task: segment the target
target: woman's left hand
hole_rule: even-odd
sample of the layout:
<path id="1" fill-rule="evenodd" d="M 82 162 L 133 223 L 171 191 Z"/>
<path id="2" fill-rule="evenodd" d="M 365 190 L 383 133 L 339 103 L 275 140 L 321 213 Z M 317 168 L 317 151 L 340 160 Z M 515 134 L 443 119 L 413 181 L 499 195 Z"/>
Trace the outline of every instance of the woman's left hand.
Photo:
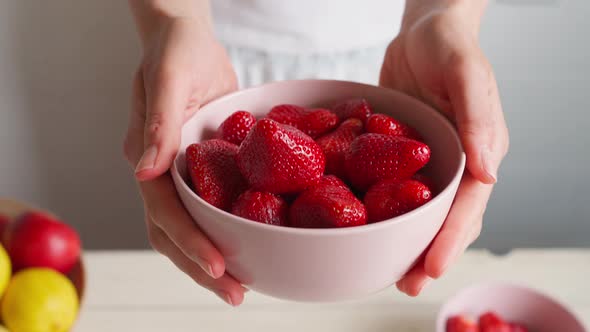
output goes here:
<path id="1" fill-rule="evenodd" d="M 467 168 L 450 211 L 440 231 L 425 254 L 423 261 L 419 262 L 404 278 L 397 282 L 398 289 L 411 296 L 417 296 L 430 279 L 440 277 L 479 235 L 482 227 L 482 220 L 493 186 L 497 179 L 497 170 L 508 150 L 509 142 L 508 132 L 502 110 L 496 81 L 490 64 L 478 46 L 479 17 L 467 13 L 461 8 L 439 8 L 416 14 L 407 12 L 401 32 L 388 47 L 381 72 L 380 85 L 398 90 L 422 100 L 448 116 L 455 122 L 467 156 Z"/>

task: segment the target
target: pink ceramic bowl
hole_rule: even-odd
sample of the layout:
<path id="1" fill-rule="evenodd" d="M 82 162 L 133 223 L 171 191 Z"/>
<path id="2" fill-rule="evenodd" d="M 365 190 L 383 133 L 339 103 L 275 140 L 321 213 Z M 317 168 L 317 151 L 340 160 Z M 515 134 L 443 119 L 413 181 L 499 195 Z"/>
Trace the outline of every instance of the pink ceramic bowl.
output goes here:
<path id="1" fill-rule="evenodd" d="M 461 291 L 446 302 L 438 313 L 436 332 L 445 332 L 445 324 L 448 318 L 454 315 L 463 314 L 476 318 L 487 311 L 494 311 L 506 320 L 522 323 L 532 332 L 583 332 L 587 331 L 583 326 L 580 320 L 564 305 L 544 294 L 531 288 L 503 282 L 488 282 L 471 286 Z"/>
<path id="2" fill-rule="evenodd" d="M 180 152 L 172 169 L 172 175 L 183 203 L 196 222 L 218 247 L 226 259 L 227 271 L 249 288 L 274 297 L 300 301 L 328 302 L 359 297 L 381 290 L 395 283 L 409 270 L 440 229 L 455 195 L 465 164 L 465 157 L 458 137 L 452 125 L 441 114 L 417 100 L 395 91 L 357 83 L 325 80 L 302 80 L 277 82 L 238 92 L 219 99 L 203 107 L 183 128 Z M 289 103 L 307 106 L 324 106 L 353 97 L 365 97 L 377 112 L 390 114 L 418 129 L 431 148 L 432 156 L 427 171 L 443 189 L 432 201 L 420 208 L 397 218 L 365 226 L 337 229 L 300 229 L 268 225 L 251 221 L 229 214 L 210 205 L 195 194 L 186 183 L 187 178 L 184 151 L 189 144 L 209 138 L 224 119 L 237 110 L 247 110 L 262 118 L 275 104 Z"/>

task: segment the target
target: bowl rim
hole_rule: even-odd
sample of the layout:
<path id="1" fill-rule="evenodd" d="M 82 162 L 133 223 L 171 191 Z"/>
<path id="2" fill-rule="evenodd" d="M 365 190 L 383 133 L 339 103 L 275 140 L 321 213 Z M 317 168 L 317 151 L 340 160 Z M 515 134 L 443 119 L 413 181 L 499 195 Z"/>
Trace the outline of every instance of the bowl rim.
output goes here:
<path id="1" fill-rule="evenodd" d="M 443 317 L 443 313 L 449 304 L 463 294 L 474 291 L 481 288 L 512 288 L 531 293 L 544 299 L 562 308 L 566 312 L 584 329 L 587 329 L 577 312 L 558 297 L 541 290 L 538 288 L 529 286 L 518 282 L 498 280 L 491 280 L 489 281 L 483 281 L 474 283 L 462 288 L 455 292 L 441 304 L 437 313 L 435 330 L 438 331 L 438 327 L 445 323 L 444 319 L 448 316 Z"/>
<path id="2" fill-rule="evenodd" d="M 197 112 L 205 110 L 212 105 L 223 102 L 228 99 L 255 91 L 278 85 L 315 83 L 324 84 L 333 83 L 375 89 L 380 89 L 399 98 L 410 99 L 423 105 L 434 117 L 438 117 L 446 128 L 451 132 L 454 140 L 460 151 L 460 157 L 459 164 L 449 184 L 427 203 L 411 211 L 396 217 L 373 223 L 353 227 L 331 228 L 299 228 L 273 225 L 257 222 L 229 213 L 210 204 L 204 200 L 193 191 L 182 177 L 178 169 L 178 161 L 182 151 L 178 151 L 174 159 L 171 169 L 172 176 L 189 195 L 192 199 L 196 199 L 200 203 L 214 209 L 221 214 L 249 227 L 292 234 L 334 236 L 355 233 L 374 231 L 403 222 L 439 203 L 449 192 L 454 184 L 460 182 L 466 165 L 466 156 L 460 139 L 456 129 L 447 117 L 424 102 L 396 90 L 368 84 L 350 81 L 321 79 L 303 79 L 301 80 L 286 80 L 267 83 L 234 92 L 213 100 L 201 107 Z"/>

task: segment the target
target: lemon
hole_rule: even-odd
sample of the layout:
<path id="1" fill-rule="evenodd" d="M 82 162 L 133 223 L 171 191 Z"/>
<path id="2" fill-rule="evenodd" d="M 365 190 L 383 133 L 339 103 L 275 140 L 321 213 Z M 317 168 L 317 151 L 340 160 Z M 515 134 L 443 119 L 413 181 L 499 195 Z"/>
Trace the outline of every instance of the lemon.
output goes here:
<path id="1" fill-rule="evenodd" d="M 11 263 L 8 255 L 3 246 L 0 243 L 0 298 L 1 298 L 9 282 L 11 273 Z"/>
<path id="2" fill-rule="evenodd" d="M 11 332 L 66 332 L 71 328 L 76 318 L 78 309 L 78 300 L 76 291 L 72 283 L 63 275 L 53 270 L 44 268 L 29 268 L 16 273 L 11 280 L 3 298 L 0 309 L 4 323 Z"/>

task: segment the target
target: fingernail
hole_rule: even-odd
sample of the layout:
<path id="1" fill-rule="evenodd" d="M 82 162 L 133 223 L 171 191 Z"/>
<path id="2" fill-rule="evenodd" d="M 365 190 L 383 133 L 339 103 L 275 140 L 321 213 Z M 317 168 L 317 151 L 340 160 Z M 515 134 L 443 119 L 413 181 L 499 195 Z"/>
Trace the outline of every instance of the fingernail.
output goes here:
<path id="1" fill-rule="evenodd" d="M 233 307 L 234 306 L 235 306 L 233 301 L 229 293 L 222 291 L 220 291 L 216 293 L 222 300 Z"/>
<path id="2" fill-rule="evenodd" d="M 142 171 L 154 168 L 156 160 L 158 154 L 158 150 L 157 146 L 153 145 L 145 149 L 144 153 L 141 158 L 136 167 L 135 172 L 136 173 L 138 173 Z"/>
<path id="3" fill-rule="evenodd" d="M 215 279 L 217 279 L 214 274 L 213 269 L 211 264 L 203 260 L 199 259 L 198 261 L 197 259 L 197 264 L 211 277 Z"/>
<path id="4" fill-rule="evenodd" d="M 494 156 L 492 152 L 489 147 L 484 147 L 481 153 L 482 162 L 484 169 L 491 179 L 492 177 L 494 184 L 497 180 L 497 166 L 494 161 Z"/>
<path id="5" fill-rule="evenodd" d="M 207 266 L 205 270 L 208 274 L 210 276 L 214 278 L 215 278 L 215 277 L 212 266 L 211 264 L 206 264 Z"/>
<path id="6" fill-rule="evenodd" d="M 229 305 L 234 306 L 234 304 L 230 295 L 228 294 L 227 295 L 226 293 L 225 298 L 226 301 Z"/>

